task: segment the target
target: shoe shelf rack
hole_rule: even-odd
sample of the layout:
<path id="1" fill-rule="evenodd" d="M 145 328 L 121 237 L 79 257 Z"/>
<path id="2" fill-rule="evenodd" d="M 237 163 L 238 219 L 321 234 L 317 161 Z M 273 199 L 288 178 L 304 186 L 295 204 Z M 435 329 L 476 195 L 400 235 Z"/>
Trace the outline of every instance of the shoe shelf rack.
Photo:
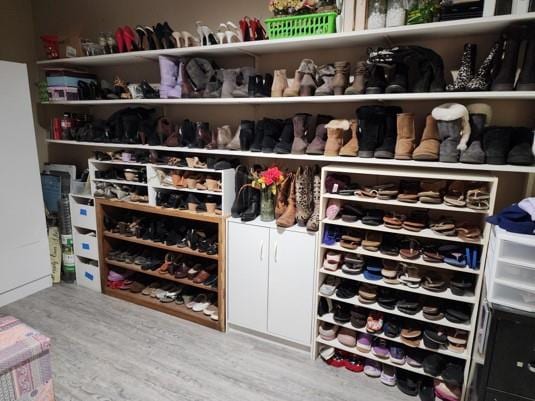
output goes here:
<path id="1" fill-rule="evenodd" d="M 175 166 L 159 164 L 128 162 L 123 162 L 118 160 L 108 161 L 101 161 L 94 159 L 88 159 L 91 193 L 95 194 L 98 183 L 118 184 L 127 186 L 132 185 L 136 187 L 143 187 L 147 189 L 148 201 L 148 206 L 157 206 L 157 196 L 159 192 L 171 193 L 172 192 L 183 193 L 185 198 L 190 194 L 197 196 L 201 202 L 203 196 L 210 195 L 216 198 L 216 203 L 221 206 L 222 215 L 230 215 L 230 211 L 235 195 L 235 190 L 234 169 L 217 170 L 206 168 L 196 168 Z M 159 178 L 158 171 L 166 173 L 175 172 L 192 176 L 211 176 L 221 182 L 221 191 L 211 191 L 204 189 L 178 187 L 161 183 Z M 111 179 L 101 179 L 95 177 L 95 173 L 99 171 L 106 171 L 113 168 L 119 171 L 128 168 L 133 168 L 137 170 L 143 170 L 147 179 L 147 183 L 123 180 Z"/>
<path id="2" fill-rule="evenodd" d="M 350 32 L 285 39 L 245 42 L 206 46 L 122 53 L 117 54 L 47 60 L 38 61 L 38 64 L 44 67 L 57 66 L 108 66 L 157 61 L 158 56 L 163 55 L 181 57 L 233 56 L 244 55 L 256 56 L 267 54 L 301 51 L 321 50 L 348 47 L 373 43 L 377 46 L 387 46 L 409 40 L 427 39 L 431 37 L 438 37 L 442 38 L 477 35 L 481 35 L 499 31 L 512 23 L 529 21 L 535 18 L 535 13 L 531 12 L 523 15 L 512 15 L 496 16 L 450 21 Z"/>
<path id="3" fill-rule="evenodd" d="M 230 157 L 241 157 L 258 158 L 274 160 L 297 160 L 301 162 L 334 163 L 341 163 L 359 165 L 394 166 L 401 167 L 413 168 L 481 171 L 496 172 L 519 173 L 535 173 L 535 166 L 502 165 L 480 164 L 450 163 L 431 161 L 425 161 L 367 158 L 298 154 L 283 154 L 228 150 L 222 149 L 197 149 L 182 147 L 153 146 L 138 144 L 123 144 L 100 142 L 86 142 L 70 140 L 59 140 L 47 139 L 47 143 L 53 145 L 58 145 L 81 146 L 97 149 L 110 148 L 149 150 L 175 152 L 187 154 L 210 155 L 216 155 Z"/>
<path id="4" fill-rule="evenodd" d="M 468 221 L 482 227 L 481 240 L 474 242 L 466 242 L 467 246 L 479 248 L 480 268 L 456 267 L 443 262 L 438 263 L 425 261 L 421 255 L 415 259 L 406 259 L 399 255 L 393 256 L 364 249 L 361 244 L 355 249 L 348 249 L 341 246 L 339 242 L 333 245 L 326 245 L 320 239 L 317 273 L 318 306 L 322 297 L 343 305 L 357 306 L 369 312 L 382 312 L 385 320 L 396 319 L 403 324 L 418 324 L 423 327 L 435 327 L 462 330 L 468 333 L 466 347 L 462 353 L 454 352 L 445 347 L 435 349 L 427 348 L 422 340 L 416 348 L 422 350 L 423 354 L 437 353 L 449 360 L 464 363 L 464 383 L 468 382 L 474 341 L 477 329 L 476 324 L 484 275 L 486 253 L 491 231 L 490 225 L 485 223 L 485 217 L 492 214 L 499 181 L 494 175 L 479 173 L 469 174 L 449 172 L 445 173 L 438 170 L 402 169 L 358 167 L 346 165 L 329 165 L 322 168 L 322 182 L 320 233 L 322 239 L 327 227 L 356 228 L 360 233 L 379 232 L 427 239 L 438 245 L 449 244 L 463 245 L 464 241 L 460 238 L 443 236 L 428 229 L 417 232 L 387 228 L 382 225 L 374 226 L 362 224 L 360 220 L 356 223 L 345 223 L 340 218 L 326 219 L 326 209 L 330 200 L 338 199 L 363 209 L 373 208 L 394 211 L 408 215 L 415 210 L 425 210 L 433 217 L 447 215 L 451 216 L 458 222 Z M 490 197 L 488 210 L 475 210 L 464 207 L 455 207 L 442 204 L 407 203 L 398 201 L 364 197 L 360 195 L 345 196 L 327 192 L 325 183 L 327 177 L 334 174 L 350 176 L 352 183 L 363 185 L 375 185 L 396 182 L 404 179 L 425 180 L 457 180 L 468 183 L 476 182 L 487 186 Z M 446 279 L 454 274 L 461 274 L 474 280 L 473 292 L 466 292 L 462 295 L 454 295 L 449 287 L 441 292 L 433 292 L 421 286 L 411 288 L 400 283 L 391 285 L 383 280 L 370 280 L 362 274 L 348 274 L 339 269 L 333 270 L 324 268 L 324 262 L 327 252 L 337 251 L 342 254 L 356 254 L 367 258 L 372 257 L 384 260 L 407 263 L 418 267 L 421 273 L 428 272 L 442 276 Z M 456 304 L 470 311 L 469 321 L 462 323 L 452 322 L 443 317 L 438 320 L 428 320 L 421 310 L 415 314 L 407 314 L 396 309 L 388 309 L 376 303 L 362 303 L 357 295 L 350 298 L 340 298 L 335 291 L 330 295 L 326 295 L 319 290 L 329 276 L 334 276 L 340 280 L 394 290 L 398 299 L 405 296 L 419 297 L 424 306 L 427 299 L 431 304 L 451 305 Z M 316 338 L 313 354 L 316 359 L 323 348 L 330 347 L 424 376 L 431 376 L 421 368 L 416 368 L 407 364 L 399 365 L 386 358 L 381 358 L 370 352 L 365 353 L 355 347 L 349 347 L 334 339 L 324 339 L 319 334 L 320 325 L 326 323 L 352 330 L 357 334 L 368 333 L 374 337 L 386 340 L 388 344 L 403 343 L 400 333 L 397 337 L 388 337 L 381 331 L 375 334 L 367 332 L 366 327 L 355 327 L 349 322 L 335 321 L 333 309 L 322 315 L 316 315 Z M 408 345 L 404 345 L 406 350 L 411 349 Z M 441 380 L 441 376 L 433 378 Z M 464 385 L 463 398 L 466 391 Z"/>
<path id="5" fill-rule="evenodd" d="M 166 209 L 116 200 L 96 199 L 96 215 L 98 231 L 99 254 L 101 262 L 101 278 L 102 292 L 107 295 L 150 308 L 171 315 L 197 323 L 201 325 L 221 331 L 225 331 L 226 323 L 226 299 L 225 246 L 226 220 L 222 217 L 171 209 Z M 107 214 L 125 210 L 153 216 L 186 220 L 190 223 L 213 224 L 217 226 L 218 244 L 218 255 L 210 255 L 185 248 L 167 245 L 149 240 L 145 240 L 106 231 L 104 223 L 104 219 Z M 167 274 L 161 274 L 157 271 L 143 270 L 137 265 L 114 260 L 110 260 L 106 257 L 115 244 L 136 244 L 148 248 L 159 249 L 177 254 L 184 254 L 217 262 L 217 288 L 195 283 L 188 279 L 179 279 Z M 111 288 L 106 285 L 109 271 L 115 267 L 133 271 L 137 274 L 157 278 L 161 281 L 168 281 L 199 289 L 204 292 L 216 293 L 218 309 L 218 318 L 217 322 L 200 312 L 195 312 L 184 305 L 179 305 L 174 302 L 168 303 L 162 303 L 158 299 L 125 290 Z"/>

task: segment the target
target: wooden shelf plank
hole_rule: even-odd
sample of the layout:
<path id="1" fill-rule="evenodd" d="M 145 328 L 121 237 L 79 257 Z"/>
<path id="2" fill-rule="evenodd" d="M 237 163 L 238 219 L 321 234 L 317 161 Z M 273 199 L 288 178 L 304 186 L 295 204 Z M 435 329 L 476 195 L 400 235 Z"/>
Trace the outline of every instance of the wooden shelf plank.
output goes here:
<path id="1" fill-rule="evenodd" d="M 115 266 L 149 276 L 155 277 L 159 279 L 170 281 L 202 289 L 203 290 L 213 292 L 217 292 L 219 289 L 201 284 L 194 283 L 193 280 L 187 279 L 179 279 L 169 274 L 161 274 L 156 271 L 146 270 L 140 269 L 142 268 L 137 265 L 118 261 L 108 259 L 104 260 L 110 265 Z"/>

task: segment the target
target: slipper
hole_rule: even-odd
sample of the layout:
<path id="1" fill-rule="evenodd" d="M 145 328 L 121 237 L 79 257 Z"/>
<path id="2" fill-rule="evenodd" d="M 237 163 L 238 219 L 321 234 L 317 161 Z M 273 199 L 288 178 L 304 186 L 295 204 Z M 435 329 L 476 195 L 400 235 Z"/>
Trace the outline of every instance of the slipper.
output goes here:
<path id="1" fill-rule="evenodd" d="M 341 201 L 338 199 L 329 199 L 326 210 L 325 214 L 327 219 L 334 220 L 338 215 L 341 209 Z"/>
<path id="2" fill-rule="evenodd" d="M 421 199 L 424 198 L 434 200 L 438 200 L 438 204 L 442 202 L 442 197 L 444 194 L 446 187 L 446 180 L 440 180 L 437 181 L 433 180 L 424 180 L 420 182 L 420 190 L 418 193 L 419 200 L 424 203 L 426 203 Z M 435 203 L 433 200 L 427 203 Z"/>
<path id="3" fill-rule="evenodd" d="M 348 222 L 356 222 L 357 220 L 362 218 L 364 214 L 364 211 L 358 207 L 353 205 L 349 203 L 345 203 L 342 207 L 341 217 L 343 221 Z"/>
<path id="4" fill-rule="evenodd" d="M 420 255 L 421 249 L 419 242 L 413 239 L 406 239 L 401 242 L 400 247 L 400 255 L 402 258 L 409 259 L 415 259 Z"/>
<path id="5" fill-rule="evenodd" d="M 210 316 L 219 311 L 217 305 L 211 304 L 213 305 L 209 305 L 205 310 L 204 308 L 203 314 L 207 316 Z"/>
<path id="6" fill-rule="evenodd" d="M 447 288 L 446 282 L 442 278 L 441 276 L 437 274 L 432 272 L 428 272 L 422 279 L 422 287 L 429 291 L 436 292 L 444 292 Z"/>
<path id="7" fill-rule="evenodd" d="M 384 226 L 388 228 L 395 229 L 401 229 L 404 221 L 405 221 L 406 217 L 405 215 L 396 213 L 394 212 L 388 212 L 383 218 Z"/>
<path id="8" fill-rule="evenodd" d="M 339 298 L 344 299 L 348 299 L 352 298 L 356 296 L 358 291 L 358 284 L 355 282 L 349 280 L 345 281 L 344 281 L 337 287 L 336 292 L 336 296 Z"/>
<path id="9" fill-rule="evenodd" d="M 346 254 L 344 258 L 344 262 L 342 265 L 341 269 L 344 273 L 348 274 L 353 275 L 357 274 L 361 272 L 364 266 L 365 260 L 361 255 L 353 254 Z"/>
<path id="10" fill-rule="evenodd" d="M 326 322 L 321 322 L 320 326 L 319 327 L 319 334 L 321 338 L 327 341 L 331 341 L 335 339 L 338 332 L 339 327 L 333 324 Z"/>
<path id="11" fill-rule="evenodd" d="M 332 296 L 334 293 L 336 289 L 341 282 L 340 278 L 329 275 L 330 276 L 327 276 L 322 285 L 321 285 L 319 290 L 320 294 L 327 296 Z"/>
<path id="12" fill-rule="evenodd" d="M 449 186 L 446 194 L 444 197 L 444 203 L 450 206 L 461 207 L 466 206 L 465 193 L 466 190 L 464 181 L 453 181 Z"/>
<path id="13" fill-rule="evenodd" d="M 383 234 L 380 232 L 376 232 L 368 231 L 365 238 L 362 242 L 362 247 L 367 250 L 372 251 L 378 251 L 379 247 L 381 244 L 383 238 Z"/>
<path id="14" fill-rule="evenodd" d="M 408 217 L 404 220 L 402 225 L 404 229 L 411 231 L 418 232 L 427 227 L 429 218 L 427 212 L 421 211 L 412 211 Z"/>
<path id="15" fill-rule="evenodd" d="M 438 220 L 435 221 L 430 224 L 430 229 L 437 233 L 450 236 L 455 235 L 455 220 L 449 217 L 445 216 L 441 216 Z"/>
<path id="16" fill-rule="evenodd" d="M 377 226 L 381 225 L 383 223 L 384 211 L 379 209 L 369 209 L 368 211 L 367 209 L 365 216 L 362 217 L 362 223 L 366 225 Z"/>
<path id="17" fill-rule="evenodd" d="M 342 235 L 340 242 L 340 246 L 347 249 L 353 250 L 357 248 L 360 244 L 362 240 L 359 237 L 347 235 Z"/>
<path id="18" fill-rule="evenodd" d="M 477 226 L 467 223 L 462 223 L 457 225 L 455 229 L 458 237 L 466 241 L 478 241 L 481 236 L 481 229 Z"/>
<path id="19" fill-rule="evenodd" d="M 369 334 L 363 333 L 359 333 L 358 335 L 356 347 L 360 352 L 367 353 L 371 351 L 373 337 Z"/>
<path id="20" fill-rule="evenodd" d="M 333 251 L 330 251 L 326 252 L 323 264 L 323 268 L 330 271 L 335 271 L 337 270 L 341 260 L 341 254 Z"/>
<path id="21" fill-rule="evenodd" d="M 379 248 L 380 253 L 391 256 L 398 256 L 399 254 L 399 237 L 390 234 L 386 234 L 383 236 L 383 240 Z"/>
<path id="22" fill-rule="evenodd" d="M 462 249 L 463 248 L 452 246 L 454 247 L 449 250 L 444 251 L 442 248 L 444 247 L 439 248 L 439 252 L 444 255 L 444 262 L 450 265 L 463 268 L 467 266 L 467 261 L 466 256 Z"/>
<path id="23" fill-rule="evenodd" d="M 193 304 L 191 309 L 195 312 L 201 312 L 208 307 L 211 303 L 207 294 L 199 294 L 193 299 Z"/>
<path id="24" fill-rule="evenodd" d="M 377 287 L 371 285 L 365 284 L 364 284 L 359 288 L 358 293 L 358 298 L 360 302 L 367 304 L 373 303 L 376 301 L 377 295 Z"/>
<path id="25" fill-rule="evenodd" d="M 375 188 L 377 191 L 377 198 L 383 200 L 395 199 L 399 192 L 398 187 L 398 185 L 393 183 L 386 183 L 388 184 L 384 184 L 376 186 Z"/>
<path id="26" fill-rule="evenodd" d="M 420 270 L 417 266 L 409 265 L 403 263 L 401 267 L 402 267 L 403 273 L 399 277 L 400 282 L 410 288 L 419 288 L 421 280 Z"/>
<path id="27" fill-rule="evenodd" d="M 418 195 L 420 187 L 420 183 L 415 180 L 401 180 L 399 188 L 399 194 L 396 199 L 401 202 L 414 203 L 418 202 Z"/>
<path id="28" fill-rule="evenodd" d="M 396 305 L 397 297 L 397 295 L 395 291 L 389 288 L 380 287 L 378 291 L 377 299 L 377 303 L 382 307 L 388 310 L 394 310 Z"/>
<path id="29" fill-rule="evenodd" d="M 438 246 L 431 244 L 427 244 L 422 247 L 423 259 L 425 261 L 434 263 L 438 263 L 443 261 L 443 255 L 441 255 L 438 251 Z"/>
<path id="30" fill-rule="evenodd" d="M 346 175 L 338 174 L 332 174 L 327 176 L 325 180 L 325 188 L 327 192 L 335 194 L 344 189 L 350 184 L 350 177 Z"/>
<path id="31" fill-rule="evenodd" d="M 153 282 L 144 288 L 141 293 L 143 294 L 141 295 L 147 296 L 151 295 L 152 291 L 160 286 L 158 282 Z"/>
<path id="32" fill-rule="evenodd" d="M 131 286 L 130 288 L 130 292 L 135 293 L 141 293 L 144 289 L 146 286 L 146 285 L 140 282 L 136 281 L 134 281 Z"/>
<path id="33" fill-rule="evenodd" d="M 338 333 L 336 337 L 339 342 L 343 345 L 347 346 L 348 347 L 355 347 L 356 345 L 357 337 L 357 333 L 354 331 L 348 328 L 342 327 L 338 332 Z"/>

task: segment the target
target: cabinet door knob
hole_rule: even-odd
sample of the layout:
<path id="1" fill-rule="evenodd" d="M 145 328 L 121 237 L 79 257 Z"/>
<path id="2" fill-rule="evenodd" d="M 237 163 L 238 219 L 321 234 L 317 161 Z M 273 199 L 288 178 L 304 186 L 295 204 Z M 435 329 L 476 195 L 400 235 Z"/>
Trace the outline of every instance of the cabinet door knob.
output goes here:
<path id="1" fill-rule="evenodd" d="M 535 361 L 531 362 L 529 362 L 528 365 L 528 369 L 531 373 L 535 373 Z"/>
<path id="2" fill-rule="evenodd" d="M 274 253 L 274 261 L 277 262 L 278 250 L 278 241 L 275 242 Z"/>
<path id="3" fill-rule="evenodd" d="M 260 250 L 259 255 L 261 262 L 263 259 L 263 255 L 264 241 L 262 240 L 260 246 Z"/>

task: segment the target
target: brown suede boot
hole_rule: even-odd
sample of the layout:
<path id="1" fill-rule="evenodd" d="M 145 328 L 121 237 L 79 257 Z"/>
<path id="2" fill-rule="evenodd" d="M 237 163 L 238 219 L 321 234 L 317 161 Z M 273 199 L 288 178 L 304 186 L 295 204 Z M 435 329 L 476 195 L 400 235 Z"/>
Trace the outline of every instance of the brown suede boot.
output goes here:
<path id="1" fill-rule="evenodd" d="M 327 129 L 327 141 L 325 147 L 324 156 L 338 156 L 339 152 L 343 145 L 343 139 L 344 131 L 349 129 L 350 125 L 348 120 L 332 120 L 325 126 Z"/>
<path id="2" fill-rule="evenodd" d="M 358 153 L 358 144 L 357 133 L 358 127 L 356 118 L 349 121 L 352 134 L 351 138 L 340 150 L 339 155 L 342 156 L 352 157 L 356 157 Z"/>
<path id="3" fill-rule="evenodd" d="M 427 161 L 434 161 L 439 160 L 440 141 L 438 131 L 437 123 L 430 113 L 426 118 L 426 124 L 423 132 L 422 137 L 418 146 L 414 151 L 412 157 L 414 160 Z"/>
<path id="4" fill-rule="evenodd" d="M 367 76 L 368 72 L 366 62 L 364 61 L 359 61 L 356 68 L 353 82 L 345 91 L 345 95 L 353 95 L 362 94 L 365 92 Z"/>
<path id="5" fill-rule="evenodd" d="M 285 97 L 295 97 L 299 96 L 299 91 L 303 74 L 297 70 L 295 72 L 294 78 L 290 86 L 288 86 L 285 90 L 284 88 L 283 95 Z"/>
<path id="6" fill-rule="evenodd" d="M 295 175 L 293 175 L 290 184 L 290 190 L 288 200 L 288 205 L 283 213 L 276 221 L 277 226 L 287 228 L 295 225 L 296 217 L 296 203 L 295 180 Z"/>
<path id="7" fill-rule="evenodd" d="M 288 173 L 286 177 L 280 185 L 278 189 L 276 200 L 275 209 L 275 218 L 278 219 L 285 211 L 288 205 L 288 200 L 290 193 L 290 186 L 292 182 L 293 177 L 293 173 Z"/>
<path id="8" fill-rule="evenodd" d="M 410 160 L 415 146 L 415 138 L 414 113 L 401 113 L 397 115 L 397 140 L 395 150 L 395 159 L 402 160 Z"/>
<path id="9" fill-rule="evenodd" d="M 274 78 L 271 90 L 271 97 L 282 97 L 284 92 L 288 87 L 288 82 L 285 68 L 280 70 L 274 70 Z"/>
<path id="10" fill-rule="evenodd" d="M 335 73 L 332 85 L 334 91 L 334 95 L 343 95 L 345 90 L 349 85 L 349 80 L 350 64 L 346 61 L 339 61 L 334 63 L 335 69 Z"/>

